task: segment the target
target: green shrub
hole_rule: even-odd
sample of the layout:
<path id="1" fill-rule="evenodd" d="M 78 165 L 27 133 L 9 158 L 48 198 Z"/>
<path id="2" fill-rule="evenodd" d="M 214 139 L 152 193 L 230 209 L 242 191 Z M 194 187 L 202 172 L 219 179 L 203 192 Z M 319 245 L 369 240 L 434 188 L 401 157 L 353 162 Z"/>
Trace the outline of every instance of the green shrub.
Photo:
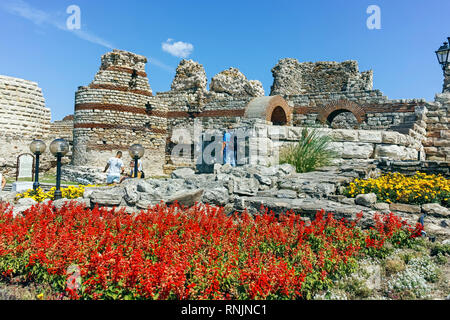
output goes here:
<path id="1" fill-rule="evenodd" d="M 309 129 L 305 128 L 302 132 L 302 136 L 296 145 L 284 147 L 280 153 L 280 164 L 288 163 L 294 166 L 298 173 L 310 172 L 320 167 L 330 165 L 332 160 L 336 157 L 336 153 L 330 149 L 330 143 L 332 142 L 332 138 L 326 135 L 321 134 L 319 130 L 315 129 Z"/>
<path id="2" fill-rule="evenodd" d="M 444 244 L 436 243 L 431 250 L 431 255 L 434 256 L 438 255 L 440 254 L 444 256 L 446 255 L 450 255 L 450 244 Z"/>
<path id="3" fill-rule="evenodd" d="M 406 266 L 405 267 L 405 262 L 399 258 L 393 258 L 389 259 L 386 259 L 385 264 L 385 270 L 387 275 L 389 276 L 400 272 L 405 270 Z"/>

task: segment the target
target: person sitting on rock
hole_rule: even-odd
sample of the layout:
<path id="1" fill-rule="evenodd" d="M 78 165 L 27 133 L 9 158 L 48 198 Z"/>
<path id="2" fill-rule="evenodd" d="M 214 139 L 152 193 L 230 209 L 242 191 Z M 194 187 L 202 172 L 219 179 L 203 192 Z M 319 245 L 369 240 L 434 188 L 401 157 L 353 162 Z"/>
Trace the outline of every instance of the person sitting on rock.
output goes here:
<path id="1" fill-rule="evenodd" d="M 124 175 L 120 180 L 120 184 L 121 183 L 125 180 L 136 177 L 135 176 L 135 164 L 134 160 L 131 160 L 129 164 L 129 172 Z M 142 178 L 143 172 L 142 162 L 140 158 L 138 161 L 138 178 Z"/>
<path id="2" fill-rule="evenodd" d="M 122 155 L 122 151 L 118 151 L 115 157 L 110 158 L 105 168 L 104 172 L 108 171 L 107 178 L 107 184 L 116 184 L 120 183 L 120 177 L 122 173 L 123 175 L 124 169 L 124 165 L 122 160 L 121 159 Z"/>
<path id="3" fill-rule="evenodd" d="M 0 176 L 1 186 L 0 190 L 1 192 L 4 188 L 6 184 L 6 180 L 0 171 Z"/>

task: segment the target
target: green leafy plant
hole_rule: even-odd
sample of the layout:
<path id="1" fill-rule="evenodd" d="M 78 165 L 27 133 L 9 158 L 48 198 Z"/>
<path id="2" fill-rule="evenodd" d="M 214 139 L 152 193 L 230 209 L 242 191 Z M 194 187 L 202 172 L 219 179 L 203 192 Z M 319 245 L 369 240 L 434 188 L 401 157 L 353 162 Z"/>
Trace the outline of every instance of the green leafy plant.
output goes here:
<path id="1" fill-rule="evenodd" d="M 330 136 L 324 135 L 317 129 L 309 129 L 305 128 L 302 132 L 302 136 L 296 145 L 286 146 L 280 152 L 280 164 L 288 163 L 294 166 L 298 173 L 310 172 L 315 170 L 317 168 L 330 165 L 332 160 L 336 157 L 336 153 L 330 149 L 330 144 L 333 140 Z"/>

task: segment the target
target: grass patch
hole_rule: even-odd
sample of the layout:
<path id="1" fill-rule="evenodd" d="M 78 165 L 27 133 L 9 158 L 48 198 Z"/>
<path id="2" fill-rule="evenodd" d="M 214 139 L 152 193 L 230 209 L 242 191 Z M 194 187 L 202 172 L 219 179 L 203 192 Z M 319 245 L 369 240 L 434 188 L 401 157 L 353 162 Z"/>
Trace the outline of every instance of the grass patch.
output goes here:
<path id="1" fill-rule="evenodd" d="M 39 181 L 42 185 L 42 183 L 47 184 L 56 184 L 56 176 L 52 175 L 44 175 L 39 178 Z M 79 185 L 79 183 L 77 182 L 71 181 L 67 181 L 61 180 L 61 184 L 68 185 Z M 21 182 L 33 182 L 33 179 L 31 178 L 21 178 L 17 180 L 18 181 Z M 10 184 L 16 182 L 16 180 L 17 179 L 10 178 L 11 179 L 6 179 L 7 183 Z"/>
<path id="2" fill-rule="evenodd" d="M 280 164 L 288 163 L 294 166 L 298 173 L 310 172 L 320 167 L 326 166 L 331 164 L 333 159 L 336 158 L 336 153 L 330 149 L 330 144 L 333 140 L 330 136 L 324 135 L 317 129 L 309 129 L 305 128 L 302 132 L 302 135 L 297 144 L 293 146 L 285 146 L 280 152 Z"/>

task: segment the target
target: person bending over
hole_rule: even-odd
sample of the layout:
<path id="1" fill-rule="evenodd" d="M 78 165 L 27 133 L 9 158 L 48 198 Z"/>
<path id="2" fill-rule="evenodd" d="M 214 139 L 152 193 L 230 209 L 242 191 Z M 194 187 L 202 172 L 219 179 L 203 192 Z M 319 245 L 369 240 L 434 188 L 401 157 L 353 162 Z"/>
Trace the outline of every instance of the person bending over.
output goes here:
<path id="1" fill-rule="evenodd" d="M 107 176 L 107 184 L 116 184 L 120 183 L 120 176 L 124 171 L 124 165 L 122 160 L 121 159 L 122 155 L 122 151 L 118 151 L 115 157 L 110 158 L 105 168 L 104 172 L 108 171 Z"/>

